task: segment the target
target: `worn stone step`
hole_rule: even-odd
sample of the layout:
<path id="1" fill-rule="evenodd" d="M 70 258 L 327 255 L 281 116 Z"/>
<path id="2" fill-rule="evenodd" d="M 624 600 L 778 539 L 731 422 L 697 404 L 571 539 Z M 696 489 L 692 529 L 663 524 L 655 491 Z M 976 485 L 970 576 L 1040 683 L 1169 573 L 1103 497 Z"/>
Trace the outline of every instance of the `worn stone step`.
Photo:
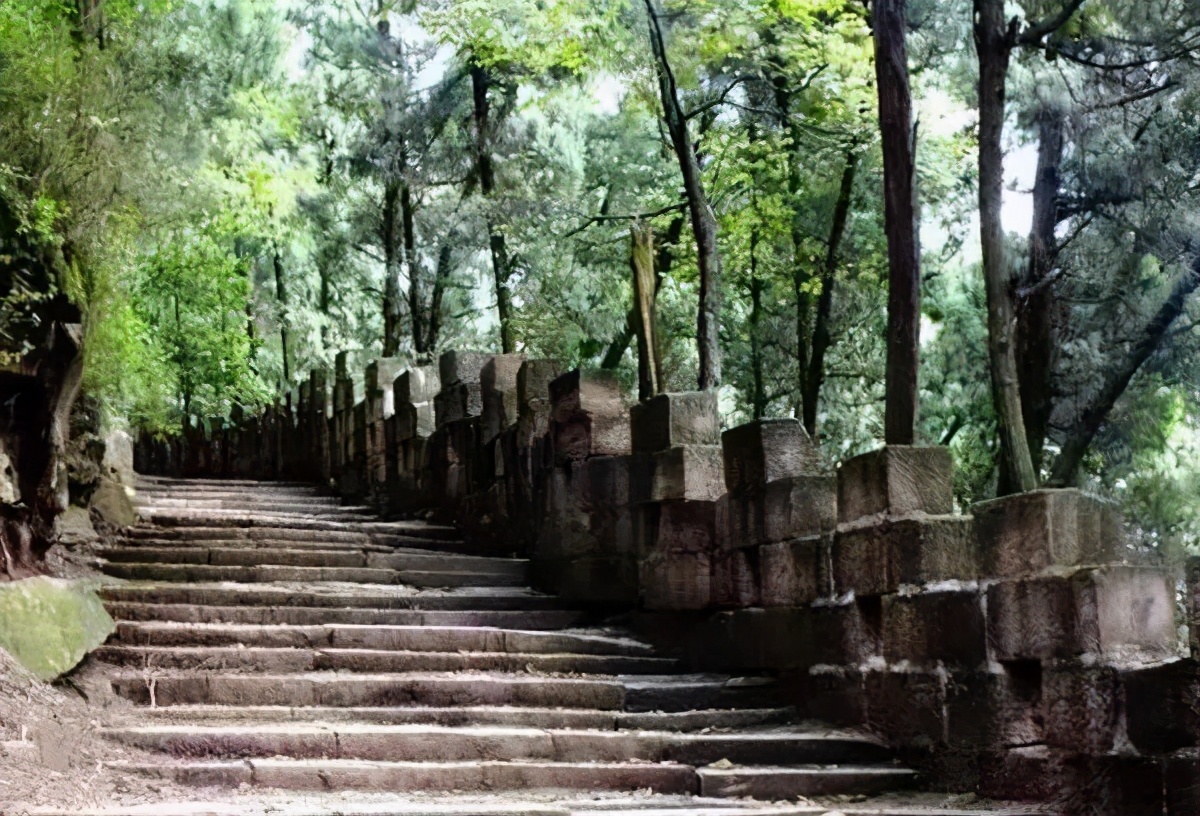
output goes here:
<path id="1" fill-rule="evenodd" d="M 383 585 L 391 584 L 418 587 L 508 586 L 525 585 L 525 577 L 486 569 L 480 571 L 424 569 L 396 569 L 371 567 L 317 567 L 264 564 L 252 566 L 133 562 L 127 563 L 102 562 L 102 571 L 111 576 L 131 580 L 181 582 L 186 583 L 223 581 L 245 583 L 270 582 L 341 582 Z"/>
<path id="2" fill-rule="evenodd" d="M 161 541 L 248 540 L 299 541 L 364 544 L 375 543 L 391 547 L 411 546 L 426 550 L 442 546 L 456 549 L 467 546 L 456 529 L 417 522 L 396 522 L 388 532 L 372 534 L 358 529 L 353 525 L 344 528 L 328 529 L 282 525 L 269 525 L 241 527 L 234 525 L 210 526 L 201 525 L 175 526 L 144 525 L 128 529 L 124 534 L 127 539 L 150 539 Z"/>
<path id="3" fill-rule="evenodd" d="M 400 570 L 478 572 L 509 576 L 523 582 L 527 580 L 528 562 L 524 560 L 433 553 L 407 550 L 382 552 L 348 547 L 339 548 L 242 546 L 201 546 L 195 545 L 155 547 L 143 545 L 104 548 L 98 554 L 111 563 L 187 564 L 221 566 L 257 566 L 261 565 L 370 568 Z"/>
<path id="4" fill-rule="evenodd" d="M 792 708 L 705 710 L 681 712 L 653 712 L 639 713 L 605 710 L 494 706 L 433 707 L 412 706 L 398 707 L 352 707 L 222 706 L 201 704 L 138 709 L 137 716 L 139 722 L 161 719 L 175 723 L 184 721 L 210 723 L 353 722 L 370 724 L 467 726 L 474 725 L 512 726 L 549 729 L 581 728 L 599 730 L 699 731 L 706 729 L 730 729 L 790 723 L 796 715 Z"/>
<path id="5" fill-rule="evenodd" d="M 520 705 L 615 710 L 624 707 L 625 685 L 615 678 L 568 678 L 507 674 L 437 674 L 433 673 L 367 674 L 324 672 L 276 674 L 158 671 L 114 671 L 111 682 L 116 693 L 140 704 L 169 705 L 202 703 L 228 705 L 356 706 L 379 707 L 411 705 L 434 706 Z"/>
<path id="6" fill-rule="evenodd" d="M 247 584 L 146 583 L 142 584 L 103 587 L 100 591 L 105 600 L 209 606 L 242 606 L 355 608 L 441 610 L 519 610 L 562 609 L 561 599 L 518 587 L 464 587 L 448 589 L 415 589 L 411 587 L 330 583 L 318 586 L 298 587 L 294 585 Z"/>
<path id="7" fill-rule="evenodd" d="M 850 793 L 871 795 L 908 787 L 915 779 L 915 773 L 909 769 L 889 765 L 828 767 L 819 765 L 799 766 L 709 767 L 699 768 L 700 793 L 705 796 L 746 797 L 767 801 L 795 799 L 801 797 L 824 796 Z"/>
<path id="8" fill-rule="evenodd" d="M 119 621 L 283 625 L 314 625 L 331 624 L 364 625 L 497 627 L 547 631 L 572 627 L 583 623 L 590 617 L 582 611 L 543 609 L 519 610 L 442 610 L 314 607 L 296 606 L 213 606 L 182 603 L 148 603 L 107 601 L 105 605 L 113 618 Z"/>
<path id="9" fill-rule="evenodd" d="M 343 541 L 335 540 L 331 541 L 300 539 L 294 540 L 257 538 L 253 539 L 224 538 L 210 539 L 131 537 L 127 535 L 118 544 L 107 549 L 135 551 L 140 550 L 183 551 L 217 549 L 231 549 L 308 550 L 357 553 L 394 553 L 397 548 L 384 544 L 372 544 L 365 538 Z M 416 549 L 414 553 L 431 555 L 423 549 Z"/>
<path id="10" fill-rule="evenodd" d="M 267 510 L 276 507 L 298 508 L 298 512 L 304 512 L 306 508 L 341 508 L 346 506 L 336 497 L 279 493 L 253 495 L 230 492 L 217 492 L 186 494 L 147 491 L 138 493 L 138 500 L 141 505 L 165 508 L 203 509 L 207 508 L 226 509 L 245 509 L 249 511 Z"/>
<path id="11" fill-rule="evenodd" d="M 709 708 L 768 707 L 779 705 L 777 684 L 774 679 L 762 677 L 728 677 L 717 675 L 681 675 L 670 675 L 622 678 L 626 688 L 625 707 L 631 711 L 680 711 Z"/>
<path id="12" fill-rule="evenodd" d="M 557 790 L 626 791 L 647 790 L 662 793 L 695 793 L 698 787 L 695 769 L 687 765 L 638 763 L 464 762 L 377 762 L 358 760 L 311 760 L 255 759 L 238 761 L 185 761 L 156 764 L 120 764 L 120 768 L 186 784 L 228 787 L 245 785 L 291 790 L 466 791 Z"/>
<path id="13" fill-rule="evenodd" d="M 595 634 L 513 630 L 501 628 L 324 624 L 320 626 L 196 624 L 122 622 L 118 624 L 115 639 L 125 645 L 154 646 L 218 646 L 237 645 L 282 648 L 339 648 L 446 652 L 450 651 L 540 653 L 565 653 L 653 657 L 655 652 L 651 646 L 632 639 Z"/>
<path id="14" fill-rule="evenodd" d="M 674 669 L 678 664 L 672 659 L 618 655 L 555 653 L 413 651 L 345 648 L 314 649 L 308 648 L 273 648 L 230 646 L 100 646 L 92 654 L 99 660 L 119 666 L 179 669 L 229 670 L 266 673 L 328 671 L 380 673 L 488 671 L 594 675 L 653 674 Z"/>
<path id="15" fill-rule="evenodd" d="M 389 761 L 543 760 L 555 762 L 675 762 L 701 766 L 722 760 L 737 763 L 775 762 L 793 765 L 805 763 L 837 764 L 878 762 L 886 759 L 886 750 L 874 741 L 845 733 L 767 729 L 734 733 L 696 733 L 568 729 L 548 730 L 507 726 L 469 726 L 336 724 L 160 725 L 106 729 L 106 735 L 136 747 L 164 752 L 180 758 L 244 758 L 282 756 L 306 759 L 326 758 Z"/>
<path id="16" fill-rule="evenodd" d="M 372 521 L 357 517 L 339 518 L 288 516 L 222 511 L 200 512 L 158 512 L 149 514 L 149 521 L 158 527 L 192 531 L 196 529 L 233 528 L 247 529 L 254 528 L 275 530 L 306 531 L 313 533 L 352 533 L 362 535 L 403 537 L 411 534 L 423 538 L 457 540 L 462 536 L 454 527 L 441 527 L 423 522 L 401 521 L 390 522 Z"/>

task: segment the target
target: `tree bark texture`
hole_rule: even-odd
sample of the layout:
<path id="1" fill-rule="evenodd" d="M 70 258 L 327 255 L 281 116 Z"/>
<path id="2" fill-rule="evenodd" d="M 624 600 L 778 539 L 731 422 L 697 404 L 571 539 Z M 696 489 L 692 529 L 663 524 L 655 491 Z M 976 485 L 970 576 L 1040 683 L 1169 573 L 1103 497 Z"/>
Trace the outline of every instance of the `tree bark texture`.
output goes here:
<path id="1" fill-rule="evenodd" d="M 654 266 L 655 276 L 655 297 L 665 276 L 670 271 L 683 228 L 684 219 L 680 216 L 672 219 L 662 240 L 657 241 Z M 620 332 L 612 341 L 607 348 L 601 362 L 601 369 L 612 370 L 618 367 L 630 343 L 635 339 L 637 332 L 636 326 L 637 316 L 636 307 L 629 310 L 625 324 Z M 666 391 L 662 381 L 661 364 L 661 342 L 658 348 L 658 365 L 659 371 L 658 392 Z"/>
<path id="2" fill-rule="evenodd" d="M 680 104 L 676 82 L 666 52 L 662 28 L 652 0 L 646 0 L 650 26 L 650 39 L 656 62 L 665 123 L 680 167 L 696 247 L 699 276 L 699 296 L 697 330 L 699 361 L 698 388 L 702 390 L 718 388 L 721 383 L 721 360 L 719 337 L 721 266 L 718 245 L 718 228 L 716 218 L 704 191 L 699 163 L 689 133 L 686 116 Z"/>
<path id="3" fill-rule="evenodd" d="M 886 373 L 885 442 L 889 444 L 911 444 L 915 443 L 918 402 L 919 330 L 920 308 L 920 272 L 916 217 L 915 180 L 912 104 L 908 78 L 905 0 L 875 0 L 873 19 L 876 72 L 884 166 L 885 200 L 885 224 L 889 262 L 889 286 Z"/>
<path id="4" fill-rule="evenodd" d="M 470 68 L 473 98 L 473 113 L 476 141 L 476 166 L 481 194 L 487 199 L 491 199 L 495 186 L 495 172 L 489 137 L 490 100 L 488 96 L 491 80 L 486 68 L 474 63 Z M 512 269 L 504 234 L 499 228 L 490 212 L 487 219 L 487 225 L 497 299 L 497 309 L 502 352 L 506 354 L 514 352 L 515 346 L 511 322 L 511 295 L 509 284 Z"/>
<path id="5" fill-rule="evenodd" d="M 399 237 L 402 227 L 400 220 L 399 204 L 401 195 L 401 183 L 397 180 L 389 180 L 385 186 L 381 225 L 381 241 L 384 252 L 384 282 L 383 305 L 384 328 L 383 357 L 394 357 L 399 353 L 403 333 L 402 294 L 400 284 Z"/>
<path id="6" fill-rule="evenodd" d="M 979 199 L 983 264 L 988 314 L 988 344 L 994 403 L 1001 446 L 999 461 L 1003 470 L 999 483 L 1003 492 L 1025 492 L 1037 488 L 1038 479 L 1032 461 L 1023 415 L 1017 364 L 1012 279 L 1007 258 L 1002 223 L 1003 167 L 1002 136 L 1005 116 L 1006 80 L 1015 32 L 1006 20 L 1003 0 L 975 0 L 975 40 L 979 65 Z"/>
<path id="7" fill-rule="evenodd" d="M 280 248 L 276 242 L 273 253 L 272 261 L 276 290 L 276 297 L 279 308 L 279 329 L 281 344 L 283 375 L 285 389 L 290 387 L 291 381 L 290 355 L 288 326 L 289 318 L 289 310 L 286 286 L 284 265 Z"/>
<path id="8" fill-rule="evenodd" d="M 644 402 L 658 393 L 660 380 L 656 336 L 656 306 L 657 284 L 654 266 L 654 237 L 652 229 L 647 225 L 636 223 L 630 229 L 631 245 L 630 262 L 633 282 L 635 323 L 638 354 L 638 369 L 639 399 Z"/>

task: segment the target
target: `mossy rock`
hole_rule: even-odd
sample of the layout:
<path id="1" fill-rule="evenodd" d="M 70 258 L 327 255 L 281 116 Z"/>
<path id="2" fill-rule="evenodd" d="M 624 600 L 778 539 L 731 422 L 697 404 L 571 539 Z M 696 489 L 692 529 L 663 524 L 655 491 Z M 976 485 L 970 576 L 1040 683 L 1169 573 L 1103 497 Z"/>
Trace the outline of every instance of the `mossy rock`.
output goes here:
<path id="1" fill-rule="evenodd" d="M 115 629 L 114 622 L 105 609 L 93 583 L 38 577 L 7 583 L 0 583 L 0 646 L 12 655 L 28 670 L 42 680 L 51 680 L 74 668 L 90 651 L 102 644 Z"/>
<path id="2" fill-rule="evenodd" d="M 124 486 L 116 480 L 106 477 L 101 477 L 95 492 L 91 495 L 90 508 L 97 514 L 101 520 L 116 527 L 121 528 L 132 526 L 137 523 L 138 517 Z"/>

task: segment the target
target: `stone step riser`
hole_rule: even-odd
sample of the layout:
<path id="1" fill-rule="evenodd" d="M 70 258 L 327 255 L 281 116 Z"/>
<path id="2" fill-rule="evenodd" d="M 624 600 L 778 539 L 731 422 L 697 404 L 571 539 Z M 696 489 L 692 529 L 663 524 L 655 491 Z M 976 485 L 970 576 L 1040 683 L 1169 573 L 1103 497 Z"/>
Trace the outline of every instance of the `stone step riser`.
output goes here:
<path id="1" fill-rule="evenodd" d="M 525 585 L 524 577 L 492 572 L 420 570 L 398 570 L 378 568 L 281 566 L 273 565 L 247 566 L 224 566 L 181 564 L 136 563 L 102 563 L 102 571 L 111 576 L 130 580 L 178 582 L 183 583 L 206 582 L 266 583 L 277 582 L 338 582 L 383 585 L 402 585 L 426 588 L 481 587 L 516 587 Z"/>
<path id="2" fill-rule="evenodd" d="M 553 678 L 489 680 L 482 678 L 434 678 L 412 679 L 401 677 L 339 676 L 327 675 L 319 680 L 301 675 L 211 674 L 161 676 L 148 669 L 143 676 L 117 676 L 113 678 L 114 691 L 135 703 L 150 704 L 152 697 L 156 704 L 166 706 L 182 704 L 328 706 L 380 707 L 412 705 L 438 707 L 445 706 L 526 706 L 616 710 L 623 707 L 624 687 L 615 680 L 562 680 Z"/>
<path id="3" fill-rule="evenodd" d="M 749 797 L 763 801 L 777 801 L 801 797 L 834 796 L 851 792 L 861 795 L 874 795 L 906 788 L 914 782 L 914 774 L 906 769 L 886 767 L 867 767 L 863 768 L 839 768 L 835 773 L 827 769 L 808 768 L 802 769 L 699 769 L 700 792 L 702 796 L 723 797 Z"/>
<path id="4" fill-rule="evenodd" d="M 648 730 L 686 733 L 712 729 L 731 729 L 787 724 L 796 714 L 790 709 L 703 710 L 678 713 L 640 713 L 540 708 L 483 707 L 425 708 L 418 707 L 346 708 L 317 707 L 305 708 L 258 706 L 198 706 L 143 708 L 138 712 L 139 720 L 144 722 L 159 719 L 172 723 L 190 722 L 209 724 L 347 723 L 385 725 L 437 725 L 449 727 L 490 726 L 550 729 L 631 730 Z"/>
<path id="5" fill-rule="evenodd" d="M 678 664 L 668 659 L 596 655 L 469 652 L 408 652 L 341 649 L 318 650 L 302 648 L 166 647 L 103 646 L 92 652 L 97 659 L 114 665 L 135 668 L 148 667 L 161 670 L 221 670 L 270 673 L 328 671 L 379 673 L 489 671 L 512 673 L 536 672 L 590 675 L 655 674 L 674 670 Z"/>
<path id="6" fill-rule="evenodd" d="M 224 527 L 162 528 L 150 527 L 136 527 L 124 532 L 127 539 L 140 540 L 194 542 L 221 541 L 254 541 L 267 540 L 274 541 L 332 543 L 359 545 L 371 543 L 371 537 L 364 533 L 341 531 L 320 531 L 275 527 L 248 528 Z"/>
<path id="7" fill-rule="evenodd" d="M 545 631 L 560 629 L 581 624 L 587 619 L 581 612 L 545 610 L 540 611 L 502 610 L 482 611 L 375 609 L 368 608 L 346 609 L 310 607 L 232 606 L 199 606 L 188 604 L 152 604 L 109 601 L 105 604 L 113 618 L 119 621 L 246 624 L 253 625 L 315 625 L 319 624 L 429 626 L 483 626 Z"/>
<path id="8" fill-rule="evenodd" d="M 371 537 L 413 537 L 454 542 L 462 538 L 456 529 L 417 522 L 382 522 L 366 520 L 361 517 L 342 519 L 293 517 L 281 518 L 263 515 L 214 512 L 185 514 L 171 513 L 156 513 L 149 516 L 147 529 L 156 528 L 160 531 L 174 530 L 176 535 L 193 535 L 198 530 L 237 530 L 239 535 L 250 537 L 254 531 L 277 531 L 286 530 L 296 533 L 307 533 L 314 536 L 332 533 Z"/>
<path id="9" fill-rule="evenodd" d="M 522 790 L 625 791 L 651 790 L 663 794 L 690 794 L 698 792 L 699 785 L 695 771 L 691 766 L 638 764 L 628 765 L 542 765 L 534 763 L 469 763 L 448 767 L 430 763 L 384 766 L 361 763 L 312 763 L 258 760 L 247 762 L 203 763 L 187 766 L 143 766 L 142 772 L 182 784 L 235 788 L 244 785 L 290 790 L 430 791 L 483 792 Z"/>
<path id="10" fill-rule="evenodd" d="M 457 731 L 439 728 L 391 730 L 359 727 L 344 729 L 271 729 L 263 725 L 256 729 L 198 729 L 188 732 L 143 729 L 108 732 L 112 736 L 132 746 L 168 753 L 178 758 L 246 758 L 284 756 L 300 759 L 349 759 L 392 762 L 444 762 L 537 760 L 560 763 L 644 761 L 704 765 L 724 759 L 737 764 L 808 764 L 837 765 L 874 762 L 883 758 L 878 746 L 861 742 L 780 735 L 741 736 L 569 731 L 531 731 L 474 728 Z"/>
<path id="11" fill-rule="evenodd" d="M 147 586 L 111 586 L 102 588 L 100 592 L 104 600 L 161 604 L 181 604 L 201 606 L 306 607 L 338 609 L 351 608 L 434 611 L 522 611 L 561 610 L 562 601 L 553 597 L 530 594 L 504 587 L 493 593 L 482 590 L 468 594 L 411 594 L 403 592 L 383 592 L 364 587 L 329 593 L 281 589 L 250 584 L 239 587 L 199 586 L 181 583 Z"/>
<path id="12" fill-rule="evenodd" d="M 645 644 L 613 638 L 555 633 L 537 633 L 498 629 L 491 630 L 472 627 L 436 628 L 419 626 L 403 627 L 380 625 L 356 626 L 231 626 L 209 625 L 183 626 L 147 623 L 143 624 L 122 622 L 118 625 L 115 640 L 126 645 L 147 646 L 228 646 L 239 645 L 247 647 L 365 649 L 422 652 L 501 652 L 531 654 L 554 654 L 567 652 L 579 654 L 653 657 L 653 649 Z"/>
<path id="13" fill-rule="evenodd" d="M 301 504 L 307 503 L 311 506 L 342 506 L 342 501 L 336 497 L 294 492 L 249 492 L 245 493 L 225 491 L 164 491 L 152 489 L 136 491 L 138 498 L 146 502 L 166 506 L 181 506 L 190 502 L 235 502 L 253 506 L 263 503 L 278 503 Z"/>
<path id="14" fill-rule="evenodd" d="M 526 583 L 528 567 L 522 560 L 476 558 L 465 556 L 443 556 L 421 553 L 367 552 L 348 548 L 340 549 L 245 547 L 156 547 L 136 546 L 104 549 L 99 554 L 110 563 L 152 563 L 156 565 L 179 564 L 206 566 L 282 566 L 368 568 L 377 569 L 493 573 Z"/>

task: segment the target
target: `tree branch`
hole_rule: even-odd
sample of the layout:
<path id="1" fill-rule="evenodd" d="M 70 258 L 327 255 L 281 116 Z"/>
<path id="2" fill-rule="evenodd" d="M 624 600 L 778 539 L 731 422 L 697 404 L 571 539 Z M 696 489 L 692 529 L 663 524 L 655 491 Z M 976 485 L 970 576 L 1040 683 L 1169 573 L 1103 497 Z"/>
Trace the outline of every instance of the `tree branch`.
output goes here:
<path id="1" fill-rule="evenodd" d="M 1063 27 L 1083 4 L 1086 0 L 1071 0 L 1054 17 L 1031 24 L 1022 31 L 1018 38 L 1018 43 L 1022 45 L 1038 45 L 1046 37 Z"/>

